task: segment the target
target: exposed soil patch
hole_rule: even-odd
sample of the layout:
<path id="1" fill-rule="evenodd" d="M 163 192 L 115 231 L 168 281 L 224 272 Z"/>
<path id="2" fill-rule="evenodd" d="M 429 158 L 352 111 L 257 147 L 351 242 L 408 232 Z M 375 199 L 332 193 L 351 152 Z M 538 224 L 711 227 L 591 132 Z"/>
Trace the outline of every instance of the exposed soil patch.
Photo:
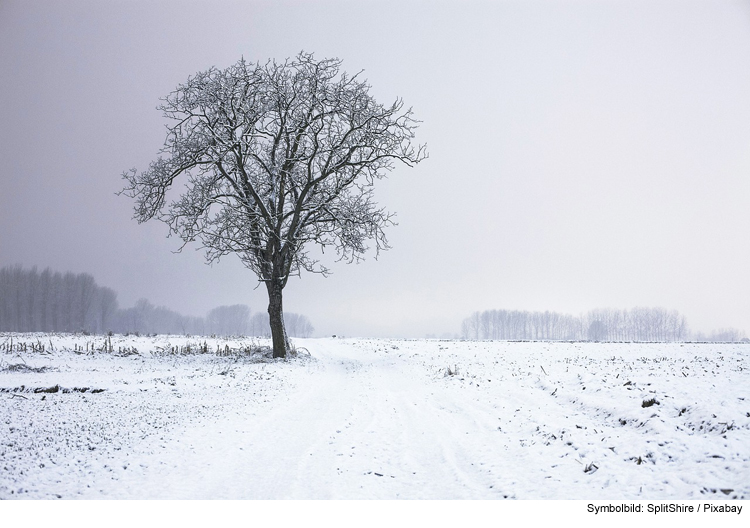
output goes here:
<path id="1" fill-rule="evenodd" d="M 58 370 L 53 368 L 45 367 L 31 367 L 25 364 L 22 363 L 10 365 L 0 368 L 0 371 L 9 372 L 36 373 L 41 373 Z"/>
<path id="2" fill-rule="evenodd" d="M 0 387 L 0 392 L 5 393 L 71 393 L 75 392 L 82 393 L 100 393 L 105 391 L 107 389 L 84 387 L 76 387 L 68 388 L 59 386 L 61 385 L 56 385 L 49 387 L 28 387 L 21 385 L 22 386 L 8 388 L 4 387 Z"/>

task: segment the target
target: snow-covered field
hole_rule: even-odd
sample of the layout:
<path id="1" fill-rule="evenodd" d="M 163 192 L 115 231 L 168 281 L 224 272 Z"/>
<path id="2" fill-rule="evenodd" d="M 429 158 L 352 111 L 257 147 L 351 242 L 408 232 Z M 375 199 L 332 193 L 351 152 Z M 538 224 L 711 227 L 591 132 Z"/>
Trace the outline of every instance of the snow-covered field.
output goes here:
<path id="1" fill-rule="evenodd" d="M 268 342 L 167 336 L 149 337 L 0 334 L 0 498 L 160 498 L 503 499 L 749 499 L 750 491 L 750 344 L 637 344 L 470 342 L 427 340 L 345 339 L 297 339 L 298 357 L 284 362 L 239 350 Z"/>

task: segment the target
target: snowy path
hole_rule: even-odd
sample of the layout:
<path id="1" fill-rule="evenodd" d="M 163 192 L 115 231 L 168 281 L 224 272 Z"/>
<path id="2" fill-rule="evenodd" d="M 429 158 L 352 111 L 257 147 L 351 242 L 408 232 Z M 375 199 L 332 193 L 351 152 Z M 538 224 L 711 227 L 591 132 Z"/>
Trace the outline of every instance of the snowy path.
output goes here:
<path id="1" fill-rule="evenodd" d="M 180 461 L 171 469 L 155 461 L 147 466 L 156 468 L 157 475 L 132 480 L 110 496 L 182 498 L 297 498 L 498 498 L 490 473 L 477 462 L 481 448 L 465 439 L 471 435 L 480 437 L 487 434 L 493 424 L 484 411 L 436 396 L 425 372 L 403 359 L 378 356 L 353 349 L 350 344 L 328 342 L 310 351 L 318 360 L 307 367 L 306 380 L 273 405 L 250 415 L 236 415 L 216 421 L 212 426 L 186 431 L 171 453 L 154 453 L 155 458 Z"/>
<path id="2" fill-rule="evenodd" d="M 0 387 L 37 381 L 74 385 L 81 372 L 109 390 L 98 395 L 58 394 L 43 400 L 36 394 L 1 400 L 9 442 L 3 443 L 0 459 L 9 470 L 0 478 L 1 497 L 163 498 L 426 499 L 568 498 L 627 499 L 726 499 L 750 497 L 750 372 L 747 345 L 677 345 L 441 342 L 435 341 L 313 339 L 302 342 L 316 360 L 290 363 L 242 364 L 199 355 L 171 361 L 143 358 L 114 358 L 99 353 L 90 359 L 63 355 L 46 359 L 60 369 L 42 374 L 0 374 Z M 460 373 L 446 377 L 448 366 Z M 643 407 L 650 398 L 659 402 Z"/>

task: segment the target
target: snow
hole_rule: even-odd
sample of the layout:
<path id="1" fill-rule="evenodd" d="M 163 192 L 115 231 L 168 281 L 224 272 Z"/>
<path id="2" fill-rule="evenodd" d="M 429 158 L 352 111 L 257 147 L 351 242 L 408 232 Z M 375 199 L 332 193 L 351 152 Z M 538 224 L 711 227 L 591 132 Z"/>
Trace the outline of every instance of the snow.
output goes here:
<path id="1" fill-rule="evenodd" d="M 747 344 L 501 342 L 375 339 L 293 339 L 300 353 L 288 361 L 247 353 L 267 340 L 116 336 L 110 338 L 78 335 L 1 334 L 0 343 L 0 498 L 167 499 L 468 499 L 726 500 L 750 498 L 750 374 Z M 31 351 L 31 343 L 45 344 L 45 351 Z M 191 344 L 190 354 L 171 353 Z M 28 343 L 26 352 L 17 352 L 18 343 Z M 195 353 L 200 346 L 207 346 L 210 353 Z M 33 392 L 57 386 L 57 392 Z"/>

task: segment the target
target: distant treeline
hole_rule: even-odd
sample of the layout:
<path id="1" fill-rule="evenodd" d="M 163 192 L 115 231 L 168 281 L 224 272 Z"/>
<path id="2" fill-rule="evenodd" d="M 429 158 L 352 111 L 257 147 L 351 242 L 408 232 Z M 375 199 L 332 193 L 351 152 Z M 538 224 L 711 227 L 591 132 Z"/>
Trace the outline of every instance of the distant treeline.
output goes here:
<path id="1" fill-rule="evenodd" d="M 169 334 L 210 335 L 247 335 L 267 337 L 270 333 L 268 314 L 264 312 L 252 313 L 247 305 L 221 306 L 213 309 L 204 317 L 185 316 L 165 307 L 155 306 L 146 299 L 139 299 L 132 308 L 120 309 L 115 290 L 97 285 L 92 275 L 55 272 L 47 268 L 40 272 L 36 267 L 25 269 L 19 266 L 0 268 L 0 331 L 25 332 L 67 332 Z M 285 313 L 287 333 L 293 337 L 309 337 L 315 330 L 306 316 L 292 313 Z"/>
<path id="2" fill-rule="evenodd" d="M 608 309 L 595 309 L 584 315 L 576 316 L 547 311 L 543 312 L 492 310 L 474 313 L 462 322 L 461 335 L 466 339 L 528 340 L 601 341 L 632 342 L 719 341 L 735 342 L 745 339 L 744 333 L 735 329 L 723 329 L 707 335 L 699 333 L 691 334 L 684 316 L 675 310 L 668 310 L 661 308 L 641 308 L 628 310 Z"/>

